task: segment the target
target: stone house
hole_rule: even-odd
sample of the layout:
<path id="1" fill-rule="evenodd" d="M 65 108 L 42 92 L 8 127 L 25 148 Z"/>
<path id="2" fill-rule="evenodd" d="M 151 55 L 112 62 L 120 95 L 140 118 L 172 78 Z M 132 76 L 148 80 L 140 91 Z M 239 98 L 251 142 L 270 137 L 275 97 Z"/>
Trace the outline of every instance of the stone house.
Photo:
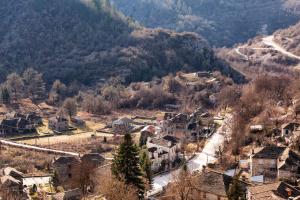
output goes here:
<path id="1" fill-rule="evenodd" d="M 39 126 L 43 124 L 43 120 L 41 116 L 40 117 L 37 113 L 33 112 L 30 112 L 32 113 L 27 114 L 25 118 L 26 120 L 30 122 L 30 124 L 34 124 L 35 126 Z"/>
<path id="2" fill-rule="evenodd" d="M 81 163 L 79 159 L 79 158 L 71 156 L 63 156 L 56 159 L 54 160 L 53 165 L 55 173 L 55 177 L 54 178 L 57 182 L 57 184 L 61 185 L 65 188 L 67 189 L 71 189 L 75 188 L 79 186 L 80 176 Z"/>
<path id="3" fill-rule="evenodd" d="M 69 129 L 69 123 L 67 118 L 60 116 L 56 116 L 51 118 L 50 117 L 48 124 L 48 128 L 54 131 L 59 132 L 68 131 Z"/>
<path id="4" fill-rule="evenodd" d="M 86 184 L 88 184 L 89 177 L 91 172 L 95 169 L 102 165 L 105 159 L 99 154 L 97 153 L 89 153 L 85 154 L 81 157 L 80 158 L 72 156 L 63 156 L 58 158 L 53 161 L 53 166 L 55 173 L 56 177 L 55 178 L 58 184 L 62 186 L 66 189 L 73 189 L 79 187 L 80 181 L 86 181 Z"/>
<path id="5" fill-rule="evenodd" d="M 207 200 L 228 200 L 227 193 L 233 180 L 233 178 L 223 173 L 208 169 L 204 169 L 201 173 L 194 178 L 194 185 L 192 188 L 192 199 Z M 245 191 L 246 193 L 246 184 L 243 182 L 241 182 Z"/>
<path id="6" fill-rule="evenodd" d="M 179 113 L 180 114 L 172 113 L 165 113 L 164 119 L 158 123 L 158 125 L 161 129 L 162 133 L 163 133 L 166 135 L 172 135 L 180 139 L 181 140 L 186 140 L 189 136 L 190 131 L 188 129 L 189 117 L 190 116 L 185 114 Z"/>
<path id="7" fill-rule="evenodd" d="M 36 131 L 35 124 L 28 120 L 27 119 L 26 117 L 22 115 L 18 115 L 18 117 L 12 118 L 6 118 L 1 120 L 0 123 L 0 135 L 5 136 L 21 134 L 25 134 L 36 133 Z"/>
<path id="8" fill-rule="evenodd" d="M 118 134 L 122 134 L 129 133 L 131 131 L 132 127 L 133 120 L 126 117 L 122 117 L 124 118 L 121 118 L 112 122 L 112 129 L 113 133 Z"/>
<path id="9" fill-rule="evenodd" d="M 81 162 L 84 169 L 94 169 L 102 165 L 105 159 L 98 153 L 86 153 L 88 154 L 84 154 L 81 158 Z"/>
<path id="10" fill-rule="evenodd" d="M 138 145 L 142 146 L 146 144 L 147 142 L 147 138 L 150 137 L 154 137 L 156 133 L 157 134 L 160 134 L 160 129 L 158 127 L 151 125 L 147 125 L 149 126 L 145 126 L 140 132 L 141 136 L 140 137 L 140 144 Z"/>
<path id="11" fill-rule="evenodd" d="M 287 137 L 287 138 L 291 137 L 294 133 L 300 126 L 300 124 L 296 122 L 292 122 L 284 124 L 283 124 L 281 128 L 281 136 L 283 137 Z"/>
<path id="12" fill-rule="evenodd" d="M 10 176 L 17 180 L 21 181 L 24 176 L 24 174 L 23 173 L 19 171 L 14 168 L 10 167 L 5 167 L 7 168 L 2 169 L 2 174 L 5 176 Z"/>
<path id="13" fill-rule="evenodd" d="M 55 200 L 81 200 L 82 194 L 82 193 L 80 189 L 71 189 L 73 190 L 63 191 L 65 192 L 60 192 L 52 196 L 52 199 Z"/>
<path id="14" fill-rule="evenodd" d="M 85 121 L 79 117 L 77 116 L 75 117 L 71 117 L 71 119 L 70 119 L 73 124 L 80 126 L 85 126 Z"/>
<path id="15" fill-rule="evenodd" d="M 170 135 L 165 135 L 165 136 L 157 138 L 151 138 L 149 137 L 146 145 L 148 150 L 149 157 L 151 161 L 151 169 L 156 172 L 157 171 L 165 170 L 171 168 L 175 163 L 177 159 L 181 159 L 179 157 L 179 152 L 181 148 L 181 144 L 178 138 L 175 137 Z"/>
<path id="16" fill-rule="evenodd" d="M 268 147 L 264 147 L 250 157 L 250 166 L 251 176 L 256 176 L 263 175 L 266 180 L 272 180 L 276 179 L 283 178 L 299 177 L 300 173 L 300 166 L 299 164 L 300 160 L 300 156 L 288 148 L 287 147 L 269 146 Z"/>
<path id="17" fill-rule="evenodd" d="M 24 194 L 22 185 L 21 181 L 18 180 L 10 176 L 2 176 L 0 179 L 0 196 L 1 194 L 4 199 L 10 199 L 19 200 L 23 199 Z"/>
<path id="18" fill-rule="evenodd" d="M 5 199 L 12 199 L 19 200 L 28 199 L 25 197 L 27 197 L 22 184 L 22 179 L 24 175 L 24 174 L 20 172 L 15 169 L 10 167 L 5 167 L 7 168 L 1 169 L 0 175 L 1 173 L 0 182 L 0 196 L 3 195 L 1 196 Z"/>
<path id="19" fill-rule="evenodd" d="M 293 199 L 300 196 L 300 191 L 299 189 L 284 182 L 277 182 L 273 183 L 268 183 L 260 185 L 251 186 L 247 188 L 247 200 L 264 199 L 278 200 L 289 199 Z"/>

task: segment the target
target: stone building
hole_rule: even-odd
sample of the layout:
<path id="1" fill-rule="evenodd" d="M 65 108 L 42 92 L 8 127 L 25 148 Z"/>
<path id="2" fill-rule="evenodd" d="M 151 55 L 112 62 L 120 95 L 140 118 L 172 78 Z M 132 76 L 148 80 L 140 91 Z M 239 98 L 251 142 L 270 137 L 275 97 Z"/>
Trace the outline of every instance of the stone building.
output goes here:
<path id="1" fill-rule="evenodd" d="M 63 156 L 56 159 L 54 160 L 53 165 L 55 173 L 55 175 L 54 180 L 58 182 L 55 184 L 62 185 L 64 188 L 69 189 L 73 189 L 78 187 L 80 179 L 81 162 L 80 162 L 79 158 L 71 156 Z"/>
<path id="2" fill-rule="evenodd" d="M 272 179 L 287 178 L 295 177 L 296 178 L 300 177 L 300 156 L 289 148 L 285 147 L 271 146 L 267 146 L 269 147 L 264 147 L 259 150 L 251 156 L 250 160 L 251 166 L 250 164 L 251 175 L 256 176 L 263 175 L 266 180 Z"/>
<path id="3" fill-rule="evenodd" d="M 159 138 L 151 138 L 149 137 L 146 145 L 148 150 L 150 161 L 151 159 L 151 169 L 154 171 L 161 171 L 171 168 L 174 163 L 178 158 L 179 160 L 179 153 L 181 146 L 179 139 L 173 136 L 167 135 L 164 136 Z"/>
<path id="4" fill-rule="evenodd" d="M 57 116 L 53 117 L 49 119 L 48 128 L 52 130 L 57 132 L 61 132 L 69 130 L 69 126 L 68 119 L 64 117 L 60 116 Z"/>

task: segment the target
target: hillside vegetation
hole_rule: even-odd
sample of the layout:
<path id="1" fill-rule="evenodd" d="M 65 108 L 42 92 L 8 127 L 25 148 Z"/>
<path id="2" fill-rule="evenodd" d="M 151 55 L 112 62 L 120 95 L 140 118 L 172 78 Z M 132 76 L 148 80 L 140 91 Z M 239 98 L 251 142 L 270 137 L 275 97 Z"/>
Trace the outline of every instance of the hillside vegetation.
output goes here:
<path id="1" fill-rule="evenodd" d="M 286 49 L 291 52 L 299 56 L 300 56 L 300 23 L 299 23 L 294 26 L 292 26 L 287 29 L 280 30 L 275 33 L 275 40 L 280 44 Z M 299 3 L 300 5 L 300 2 Z"/>
<path id="2" fill-rule="evenodd" d="M 271 33 L 280 28 L 283 28 L 296 23 L 300 18 L 299 5 L 298 0 L 253 0 L 251 1 L 243 0 L 158 0 L 112 0 L 115 6 L 127 15 L 132 17 L 137 20 L 142 24 L 148 27 L 158 27 L 169 28 L 178 31 L 191 31 L 199 33 L 209 41 L 213 45 L 218 47 L 229 46 L 239 42 L 244 42 L 260 33 L 264 34 Z"/>
<path id="3" fill-rule="evenodd" d="M 220 48 L 217 53 L 219 57 L 225 59 L 229 63 L 235 68 L 247 76 L 253 78 L 259 73 L 281 74 L 288 74 L 295 77 L 299 76 L 300 62 L 300 23 L 297 24 L 286 29 L 282 29 L 277 31 L 269 36 L 258 36 L 250 40 L 246 43 L 242 44 L 238 44 L 231 48 Z"/>
<path id="4" fill-rule="evenodd" d="M 4 81 L 7 74 L 15 71 L 22 73 L 27 67 L 32 67 L 43 73 L 45 80 L 49 83 L 58 78 L 67 83 L 76 80 L 85 84 L 91 84 L 112 76 L 120 75 L 128 81 L 150 80 L 155 75 L 163 75 L 179 70 L 194 70 L 219 69 L 227 74 L 234 74 L 235 72 L 217 61 L 207 43 L 198 35 L 187 33 L 178 34 L 171 31 L 161 30 L 151 30 L 145 29 L 135 24 L 128 18 L 114 9 L 107 0 L 1 0 L 0 5 L 0 81 Z"/>

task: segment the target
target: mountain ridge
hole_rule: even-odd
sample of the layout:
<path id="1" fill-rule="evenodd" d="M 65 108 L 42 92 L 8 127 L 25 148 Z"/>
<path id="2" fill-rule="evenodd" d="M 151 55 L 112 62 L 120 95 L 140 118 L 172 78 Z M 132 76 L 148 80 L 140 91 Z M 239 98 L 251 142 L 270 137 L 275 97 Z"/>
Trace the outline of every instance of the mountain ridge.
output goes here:
<path id="1" fill-rule="evenodd" d="M 220 70 L 227 74 L 239 76 L 237 72 L 219 62 L 205 40 L 196 34 L 188 33 L 178 33 L 168 30 L 158 29 L 154 30 L 143 28 L 127 17 L 120 13 L 106 0 L 17 0 L 13 1 L 3 0 L 0 4 L 0 12 L 2 16 L 0 23 L 0 57 L 0 71 L 5 74 L 15 71 L 21 72 L 28 67 L 32 67 L 44 73 L 44 78 L 50 82 L 56 79 L 60 79 L 66 83 L 74 81 L 74 77 L 83 84 L 92 84 L 98 81 L 111 76 L 121 75 L 129 82 L 133 81 L 148 80 L 155 76 L 161 76 L 181 70 L 197 71 L 202 70 Z M 136 37 L 140 35 L 146 37 Z"/>
<path id="2" fill-rule="evenodd" d="M 178 31 L 188 31 L 197 32 L 209 41 L 211 45 L 218 47 L 235 45 L 235 43 L 244 42 L 260 33 L 265 34 L 269 34 L 280 28 L 284 28 L 297 22 L 300 18 L 300 12 L 295 11 L 297 7 L 300 8 L 299 4 L 294 0 L 285 1 L 279 0 L 267 0 L 263 1 L 259 0 L 248 1 L 232 0 L 179 0 L 126 0 L 112 0 L 113 5 L 127 15 L 135 19 L 147 27 L 154 28 L 159 27 L 172 29 Z"/>

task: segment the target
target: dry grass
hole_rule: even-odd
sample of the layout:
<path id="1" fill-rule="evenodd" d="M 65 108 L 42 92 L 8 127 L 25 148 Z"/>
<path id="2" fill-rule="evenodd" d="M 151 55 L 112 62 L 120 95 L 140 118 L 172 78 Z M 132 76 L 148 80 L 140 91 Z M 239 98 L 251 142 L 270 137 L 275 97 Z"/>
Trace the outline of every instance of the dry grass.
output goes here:
<path id="1" fill-rule="evenodd" d="M 32 152 L 20 149 L 17 149 L 2 147 L 0 164 L 0 168 L 6 167 L 8 166 L 13 167 L 25 173 L 40 173 L 44 172 L 48 173 L 49 172 L 48 165 L 49 167 L 54 157 L 53 155 L 46 154 L 44 153 Z"/>

